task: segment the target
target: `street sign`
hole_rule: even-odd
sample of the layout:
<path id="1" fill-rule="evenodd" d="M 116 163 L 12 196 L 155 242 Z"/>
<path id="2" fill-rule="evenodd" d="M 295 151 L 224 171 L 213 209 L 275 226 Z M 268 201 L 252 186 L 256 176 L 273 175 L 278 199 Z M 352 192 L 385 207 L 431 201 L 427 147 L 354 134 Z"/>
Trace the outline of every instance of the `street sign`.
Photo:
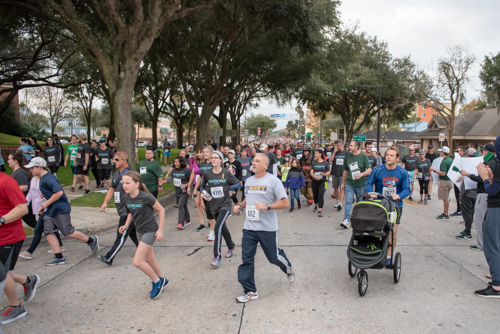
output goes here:
<path id="1" fill-rule="evenodd" d="M 439 141 L 442 142 L 445 140 L 445 133 L 439 133 Z"/>
<path id="2" fill-rule="evenodd" d="M 244 132 L 245 136 L 248 136 L 248 129 L 245 129 Z"/>
<path id="3" fill-rule="evenodd" d="M 332 132 L 330 136 L 330 140 L 337 140 L 338 138 L 338 134 L 336 132 Z"/>
<path id="4" fill-rule="evenodd" d="M 271 114 L 270 117 L 272 119 L 276 118 L 280 118 L 280 115 L 278 114 Z"/>
<path id="5" fill-rule="evenodd" d="M 257 135 L 261 135 L 261 129 L 259 126 L 257 129 Z"/>
<path id="6" fill-rule="evenodd" d="M 357 141 L 361 141 L 362 142 L 366 141 L 366 135 L 362 134 L 354 134 L 353 136 L 353 140 Z"/>

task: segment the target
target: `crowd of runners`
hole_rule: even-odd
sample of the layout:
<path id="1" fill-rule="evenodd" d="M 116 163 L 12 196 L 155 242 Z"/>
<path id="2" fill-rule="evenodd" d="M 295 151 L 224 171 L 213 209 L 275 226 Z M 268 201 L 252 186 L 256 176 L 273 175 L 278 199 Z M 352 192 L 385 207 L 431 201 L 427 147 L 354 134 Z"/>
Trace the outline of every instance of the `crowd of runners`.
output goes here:
<path id="1" fill-rule="evenodd" d="M 70 165 L 74 178 L 69 191 L 75 191 L 77 186 L 90 193 L 89 171 L 93 172 L 97 188 L 108 189 L 100 210 L 105 211 L 109 202 L 113 199 L 118 212 L 115 242 L 106 254 L 100 254 L 96 257 L 107 266 L 111 266 L 127 238 L 131 238 L 137 248 L 133 260 L 134 265 L 151 279 L 150 299 L 156 299 L 170 282 L 163 274 L 155 258 L 153 244 L 163 239 L 165 211 L 156 198 L 164 183 L 173 183 L 178 211 L 177 230 L 185 230 L 197 217 L 196 232 L 208 230 L 207 241 L 213 242 L 213 258 L 209 265 L 217 269 L 224 258 L 232 258 L 237 250 L 237 246 L 226 223 L 229 217 L 243 213 L 245 217 L 241 247 L 242 262 L 238 269 L 238 279 L 243 288 L 243 294 L 235 299 L 242 303 L 259 298 L 254 277 L 254 259 L 258 243 L 270 262 L 280 267 L 290 283 L 295 279 L 294 270 L 284 251 L 278 247 L 278 221 L 276 210 L 309 210 L 321 220 L 325 206 L 325 191 L 330 183 L 333 189 L 334 210 L 344 210 L 343 220 L 337 223 L 348 230 L 353 205 L 373 192 L 383 194 L 396 202 L 401 214 L 404 199 L 426 205 L 431 199 L 432 183 L 438 184 L 438 200 L 443 202 L 443 211 L 436 219 L 445 220 L 455 216 L 464 218 L 465 230 L 455 237 L 463 240 L 472 238 L 471 229 L 474 223 L 477 233 L 477 244 L 470 249 L 483 250 L 491 272 L 486 276 L 492 280 L 486 288 L 475 292 L 477 296 L 500 298 L 500 150 L 500 135 L 494 142 L 481 147 L 475 142 L 455 148 L 455 154 L 467 158 L 483 158 L 473 171 L 453 167 L 450 147 L 444 146 L 438 149 L 439 158 L 431 144 L 426 150 L 409 147 L 409 154 L 402 156 L 398 148 L 389 146 L 382 157 L 371 142 L 337 142 L 325 144 L 310 143 L 283 137 L 273 137 L 246 145 L 220 146 L 215 143 L 205 144 L 196 149 L 189 144 L 171 161 L 172 146 L 167 140 L 159 148 L 150 141 L 146 148 L 145 159 L 139 161 L 136 152 L 137 170 L 130 170 L 130 157 L 126 152 L 117 150 L 116 143 L 102 139 L 88 143 L 85 135 L 72 137 L 65 154 L 58 137 L 48 137 L 42 149 L 34 138 L 21 138 L 18 152 L 9 154 L 7 161 L 12 175 L 0 172 L 0 283 L 11 307 L 0 317 L 2 325 L 23 317 L 28 314 L 16 294 L 16 282 L 24 287 L 23 301 L 28 302 L 34 297 L 41 278 L 36 274 L 25 276 L 14 272 L 18 257 L 30 261 L 44 233 L 55 257 L 44 264 L 49 266 L 65 264 L 67 260 L 63 255 L 65 248 L 59 234 L 86 243 L 92 255 L 99 253 L 98 237 L 85 235 L 75 230 L 71 222 L 71 205 L 57 177 L 59 167 Z M 34 228 L 34 237 L 28 249 L 21 251 L 25 237 L 22 221 Z M 393 229 L 394 241 L 388 252 L 388 265 L 396 246 L 398 218 Z M 449 215 L 451 190 L 456 196 L 457 211 Z M 196 215 L 191 215 L 187 204 L 190 198 L 196 203 Z M 159 153 L 164 166 L 171 165 L 166 175 L 162 171 L 162 165 L 154 158 Z M 456 171 L 460 177 L 450 180 L 450 170 Z M 227 248 L 223 257 L 222 239 Z M 415 187 L 419 183 L 419 198 Z M 300 193 L 306 198 L 301 202 Z M 157 221 L 155 211 L 160 214 Z"/>

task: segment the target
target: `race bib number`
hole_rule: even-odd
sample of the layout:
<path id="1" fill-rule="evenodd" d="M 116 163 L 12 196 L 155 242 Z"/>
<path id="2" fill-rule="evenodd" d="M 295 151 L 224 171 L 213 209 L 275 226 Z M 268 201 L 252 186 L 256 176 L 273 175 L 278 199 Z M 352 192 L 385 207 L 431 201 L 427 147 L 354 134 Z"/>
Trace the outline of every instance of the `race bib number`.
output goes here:
<path id="1" fill-rule="evenodd" d="M 223 187 L 221 186 L 219 187 L 215 187 L 211 188 L 211 194 L 213 198 L 223 198 L 224 196 Z"/>
<path id="2" fill-rule="evenodd" d="M 76 157 L 79 159 L 81 159 L 82 155 L 81 157 L 81 153 L 77 153 Z"/>
<path id="3" fill-rule="evenodd" d="M 341 166 L 345 165 L 344 164 L 344 160 L 343 158 L 341 159 L 336 159 L 336 165 Z"/>
<path id="4" fill-rule="evenodd" d="M 296 157 L 297 161 L 298 160 L 302 158 L 302 154 L 297 154 Z"/>
<path id="5" fill-rule="evenodd" d="M 147 174 L 147 168 L 145 167 L 140 167 L 140 173 L 141 175 L 146 174 Z"/>
<path id="6" fill-rule="evenodd" d="M 74 162 L 76 159 L 76 155 L 71 155 L 70 158 L 70 160 Z"/>
<path id="7" fill-rule="evenodd" d="M 389 197 L 393 195 L 391 194 L 396 194 L 396 188 L 394 187 L 383 187 L 383 195 L 387 196 Z"/>
<path id="8" fill-rule="evenodd" d="M 182 181 L 181 183 L 181 179 L 177 178 L 174 178 L 173 180 L 175 188 L 176 187 L 181 187 Z"/>
<path id="9" fill-rule="evenodd" d="M 101 158 L 101 163 L 104 164 L 109 164 L 109 159 L 107 158 L 103 158 L 102 160 Z"/>
<path id="10" fill-rule="evenodd" d="M 259 210 L 257 210 L 255 206 L 247 206 L 246 209 L 246 216 L 248 220 L 255 221 L 259 221 Z"/>
<path id="11" fill-rule="evenodd" d="M 355 179 L 356 175 L 361 174 L 359 167 L 357 162 L 355 162 L 349 165 L 349 166 L 351 173 L 353 179 Z"/>
<path id="12" fill-rule="evenodd" d="M 423 178 L 423 173 L 419 172 L 417 176 L 420 180 L 421 179 Z"/>
<path id="13" fill-rule="evenodd" d="M 48 159 L 49 162 L 55 162 L 55 157 L 53 156 L 49 156 Z"/>
<path id="14" fill-rule="evenodd" d="M 120 192 L 114 192 L 114 199 L 115 203 L 120 203 Z"/>
<path id="15" fill-rule="evenodd" d="M 323 176 L 322 177 L 321 172 L 315 172 L 315 174 L 314 172 L 315 176 L 321 179 Z"/>
<path id="16" fill-rule="evenodd" d="M 242 175 L 243 177 L 247 176 L 247 170 L 245 169 L 243 170 L 242 171 Z"/>
<path id="17" fill-rule="evenodd" d="M 31 157 L 35 157 L 35 152 L 31 152 L 30 155 Z"/>

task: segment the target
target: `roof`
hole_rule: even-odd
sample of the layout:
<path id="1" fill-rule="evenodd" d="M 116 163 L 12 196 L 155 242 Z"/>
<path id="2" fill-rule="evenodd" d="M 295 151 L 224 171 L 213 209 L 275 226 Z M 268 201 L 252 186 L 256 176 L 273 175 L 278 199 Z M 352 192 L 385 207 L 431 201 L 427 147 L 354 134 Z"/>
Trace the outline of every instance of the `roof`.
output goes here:
<path id="1" fill-rule="evenodd" d="M 400 141 L 415 141 L 414 137 L 413 139 L 414 132 L 398 131 L 385 131 L 384 137 L 386 142 L 387 141 L 397 140 Z M 366 135 L 366 140 L 372 140 L 372 141 L 376 140 L 376 130 L 370 130 L 372 131 L 368 131 L 361 133 Z M 381 138 L 379 139 L 382 139 L 382 133 L 380 134 Z"/>
<path id="2" fill-rule="evenodd" d="M 500 134 L 500 116 L 495 108 L 492 109 L 488 109 L 477 111 L 472 111 L 456 116 L 455 121 L 455 126 L 453 132 L 453 137 L 456 139 L 473 139 L 475 138 L 494 139 Z M 423 138 L 438 137 L 440 133 L 446 132 L 447 128 L 433 129 L 428 128 L 427 130 L 414 134 L 414 138 Z M 432 124 L 432 120 L 429 126 L 429 128 Z"/>
<path id="3" fill-rule="evenodd" d="M 420 132 L 425 131 L 428 127 L 428 122 L 422 121 L 414 123 L 414 122 L 406 124 L 400 124 L 398 125 L 402 128 L 406 128 L 407 129 L 402 131 L 409 132 Z M 416 125 L 416 131 L 415 130 L 415 123 Z"/>

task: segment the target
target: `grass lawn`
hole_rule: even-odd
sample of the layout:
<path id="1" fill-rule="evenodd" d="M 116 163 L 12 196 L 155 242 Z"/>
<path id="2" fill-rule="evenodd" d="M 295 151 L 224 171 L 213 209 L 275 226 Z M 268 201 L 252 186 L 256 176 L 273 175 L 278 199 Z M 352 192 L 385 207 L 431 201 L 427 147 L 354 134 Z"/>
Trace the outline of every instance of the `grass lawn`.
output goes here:
<path id="1" fill-rule="evenodd" d="M 19 141 L 20 137 L 10 135 L 2 133 L 0 133 L 0 145 L 19 145 Z"/>

